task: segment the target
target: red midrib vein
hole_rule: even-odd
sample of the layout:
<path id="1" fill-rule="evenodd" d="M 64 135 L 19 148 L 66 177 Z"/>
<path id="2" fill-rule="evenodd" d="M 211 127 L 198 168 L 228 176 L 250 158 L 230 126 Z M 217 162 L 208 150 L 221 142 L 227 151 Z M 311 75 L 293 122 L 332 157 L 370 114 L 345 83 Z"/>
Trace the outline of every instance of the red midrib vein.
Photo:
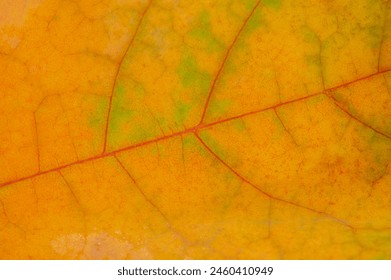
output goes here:
<path id="1" fill-rule="evenodd" d="M 38 172 L 34 174 L 16 179 L 1 183 L 0 187 L 2 187 L 33 178 L 42 175 L 60 170 L 74 165 L 81 164 L 92 161 L 112 156 L 116 154 L 155 143 L 178 136 L 182 136 L 187 134 L 194 133 L 201 130 L 210 128 L 217 125 L 237 119 L 271 110 L 282 106 L 301 101 L 324 94 L 330 98 L 329 92 L 345 87 L 354 83 L 368 79 L 391 71 L 391 69 L 387 69 L 346 83 L 325 90 L 321 92 L 312 94 L 288 101 L 277 104 L 273 106 L 245 113 L 206 124 L 200 124 L 190 128 L 167 135 L 166 135 L 142 142 L 124 147 L 119 149 L 108 152 L 106 152 L 84 159 L 76 161 L 66 164 L 50 169 Z M 379 133 L 389 139 L 391 139 L 391 136 L 386 135 L 383 133 Z M 364 125 L 370 128 L 372 127 L 360 121 Z"/>

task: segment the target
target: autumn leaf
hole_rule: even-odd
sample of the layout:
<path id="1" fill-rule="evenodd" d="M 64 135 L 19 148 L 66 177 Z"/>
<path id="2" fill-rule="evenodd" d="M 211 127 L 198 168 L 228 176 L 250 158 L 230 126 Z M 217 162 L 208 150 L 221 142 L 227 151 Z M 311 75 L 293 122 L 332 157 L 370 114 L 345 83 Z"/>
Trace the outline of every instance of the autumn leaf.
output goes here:
<path id="1" fill-rule="evenodd" d="M 336 0 L 332 1 L 256 0 L 239 1 L 235 0 L 197 1 L 150 0 L 104 1 L 14 0 L 0 3 L 0 258 L 5 259 L 391 259 L 391 3 L 387 0 Z"/>

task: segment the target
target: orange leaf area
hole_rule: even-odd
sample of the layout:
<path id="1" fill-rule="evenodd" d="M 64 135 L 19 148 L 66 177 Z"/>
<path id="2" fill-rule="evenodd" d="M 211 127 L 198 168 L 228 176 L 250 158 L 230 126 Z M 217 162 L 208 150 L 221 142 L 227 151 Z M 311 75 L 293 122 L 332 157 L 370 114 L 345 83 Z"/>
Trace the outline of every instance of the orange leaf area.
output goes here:
<path id="1" fill-rule="evenodd" d="M 178 1 L 174 0 L 91 0 L 71 1 L 49 0 L 0 1 L 0 259 L 391 259 L 391 2 L 387 0 L 335 0 L 331 1 L 257 0 Z"/>

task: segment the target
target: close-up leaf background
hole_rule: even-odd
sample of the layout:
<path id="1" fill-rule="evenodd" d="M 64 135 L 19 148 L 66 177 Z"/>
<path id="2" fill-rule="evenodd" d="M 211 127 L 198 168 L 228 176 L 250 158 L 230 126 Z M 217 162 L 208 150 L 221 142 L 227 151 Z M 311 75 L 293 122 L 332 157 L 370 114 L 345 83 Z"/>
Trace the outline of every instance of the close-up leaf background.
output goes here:
<path id="1" fill-rule="evenodd" d="M 391 0 L 199 0 L 0 0 L 0 259 L 391 259 Z"/>

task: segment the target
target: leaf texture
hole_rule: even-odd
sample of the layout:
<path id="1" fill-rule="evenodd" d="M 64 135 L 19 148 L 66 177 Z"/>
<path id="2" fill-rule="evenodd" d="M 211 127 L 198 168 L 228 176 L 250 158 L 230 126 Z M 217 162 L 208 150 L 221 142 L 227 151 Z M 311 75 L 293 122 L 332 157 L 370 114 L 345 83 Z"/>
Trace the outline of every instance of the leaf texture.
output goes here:
<path id="1" fill-rule="evenodd" d="M 387 0 L 337 0 L 333 1 L 255 0 L 180 1 L 160 0 L 94 1 L 28 0 L 30 1 L 0 1 L 0 221 L 0 259 L 391 259 L 391 3 Z"/>

